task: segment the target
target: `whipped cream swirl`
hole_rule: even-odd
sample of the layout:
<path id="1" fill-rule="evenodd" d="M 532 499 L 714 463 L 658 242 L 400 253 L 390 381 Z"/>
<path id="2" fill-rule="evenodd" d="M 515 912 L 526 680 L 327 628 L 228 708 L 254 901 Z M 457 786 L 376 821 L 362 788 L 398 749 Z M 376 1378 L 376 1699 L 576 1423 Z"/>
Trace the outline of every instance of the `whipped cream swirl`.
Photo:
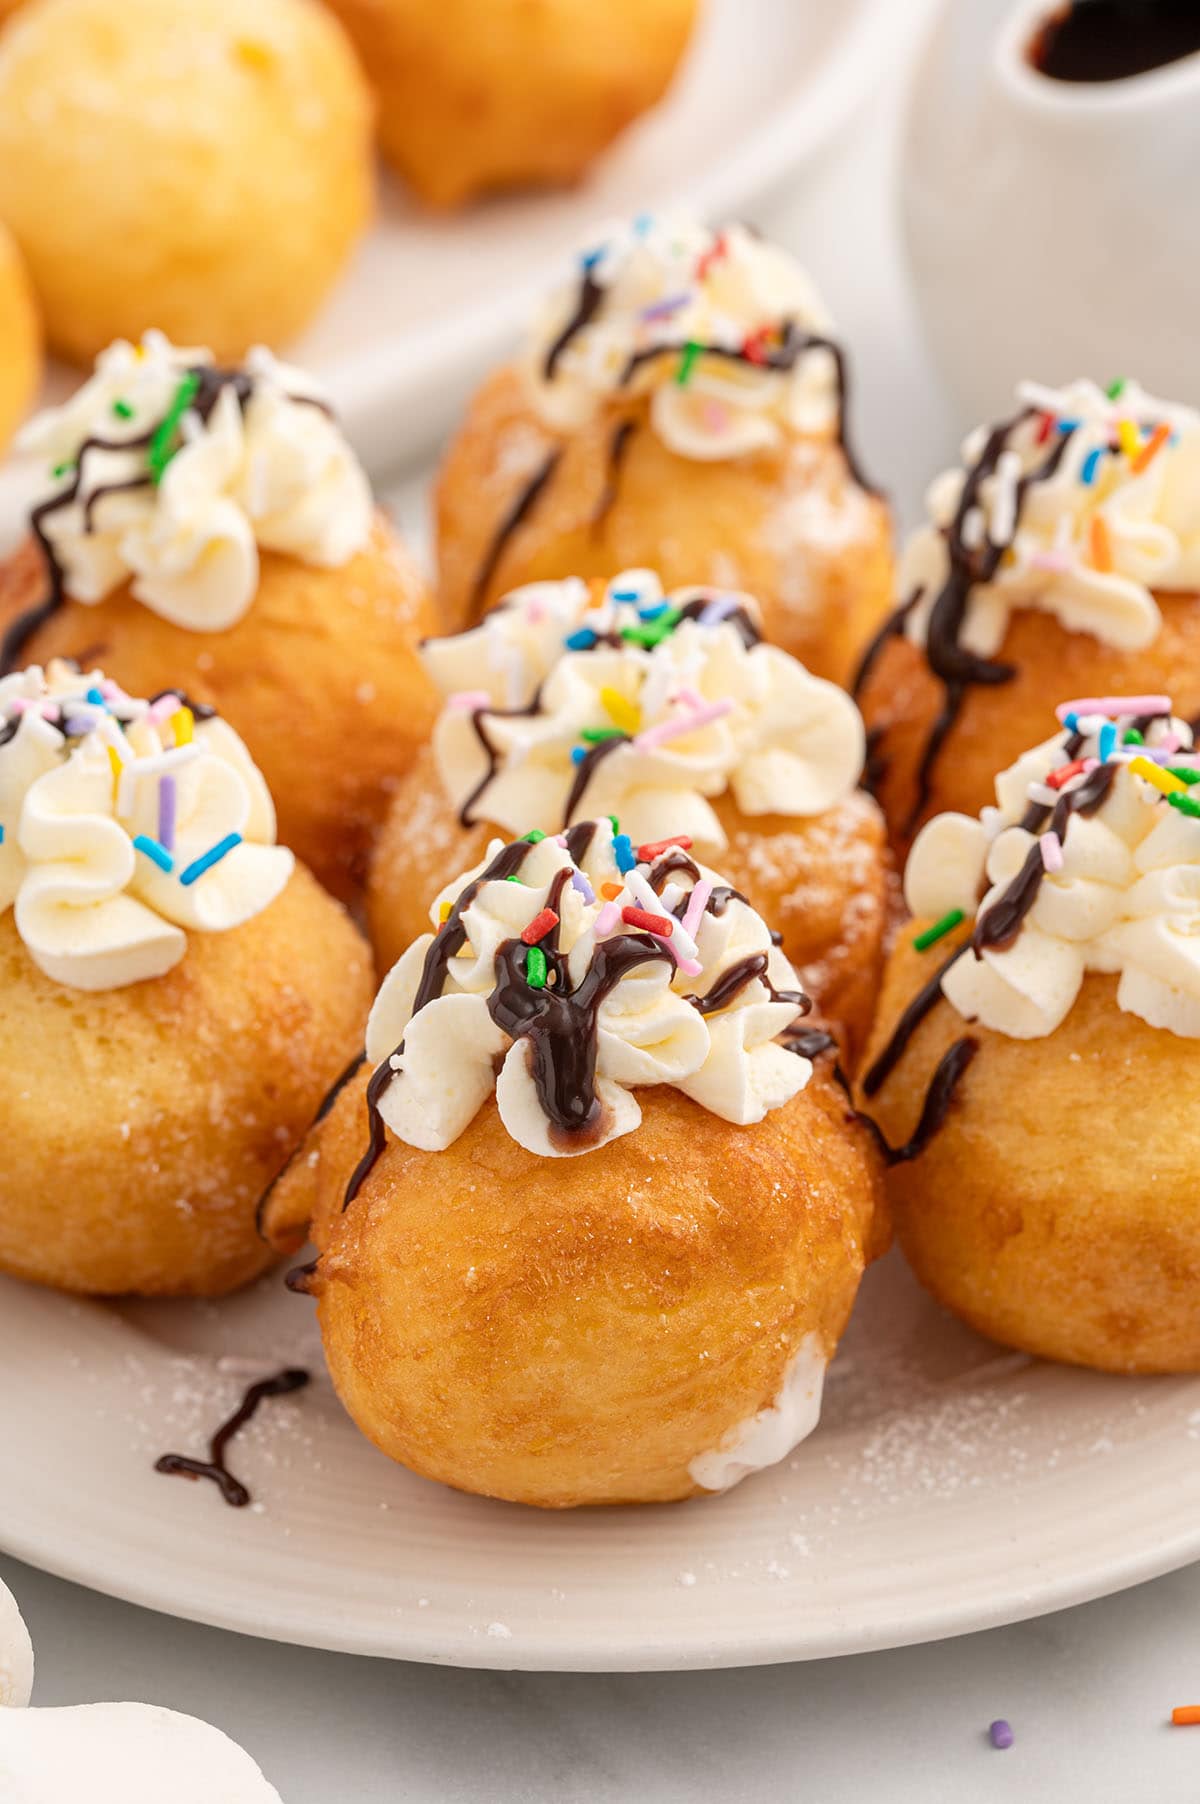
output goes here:
<path id="1" fill-rule="evenodd" d="M 445 887 L 430 912 L 438 932 L 415 941 L 382 984 L 368 1024 L 366 1053 L 384 1079 L 375 1104 L 383 1121 L 408 1145 L 442 1151 L 462 1133 L 494 1089 L 502 1123 L 512 1138 L 534 1155 L 550 1157 L 583 1154 L 636 1129 L 642 1116 L 635 1092 L 642 1085 L 671 1084 L 726 1121 L 752 1124 L 805 1088 L 812 1064 L 776 1042 L 807 1005 L 790 965 L 756 912 L 686 855 L 686 845 L 635 848 L 605 820 L 581 824 L 570 836 L 491 844 L 483 863 Z"/>
<path id="2" fill-rule="evenodd" d="M 831 435 L 841 416 L 841 381 L 836 352 L 827 339 L 830 319 L 810 279 L 787 253 L 735 223 L 714 232 L 694 221 L 643 218 L 606 227 L 582 254 L 580 278 L 550 299 L 532 335 L 524 365 L 534 405 L 545 422 L 556 431 L 575 431 L 611 400 L 650 395 L 650 423 L 664 443 L 679 456 L 708 462 L 771 449 L 789 434 Z"/>
<path id="3" fill-rule="evenodd" d="M 963 444 L 963 467 L 942 473 L 927 491 L 929 522 L 911 536 L 900 565 L 899 594 L 920 597 L 906 615 L 905 632 L 918 645 L 926 644 L 932 608 L 951 575 L 949 539 L 953 536 L 970 556 L 995 547 L 1002 553 L 990 578 L 972 584 L 958 639 L 966 650 L 987 659 L 1000 650 L 1013 608 L 1050 612 L 1070 631 L 1085 632 L 1122 650 L 1137 650 L 1153 642 L 1162 621 L 1154 593 L 1200 589 L 1200 412 L 1155 399 L 1129 381 L 1112 394 L 1082 380 L 1059 391 L 1026 382 L 1017 391 L 1021 409 L 1007 426 L 977 429 Z M 963 518 L 958 520 L 968 482 L 973 486 Z"/>
<path id="4" fill-rule="evenodd" d="M 120 340 L 99 355 L 93 376 L 64 405 L 36 415 L 19 437 L 19 450 L 47 463 L 52 486 L 32 515 L 56 577 L 75 601 L 94 605 L 131 579 L 133 595 L 161 617 L 194 632 L 224 631 L 245 615 L 257 590 L 260 546 L 320 566 L 341 566 L 368 542 L 373 508 L 366 476 L 311 379 L 257 348 L 239 370 L 218 370 L 207 351 L 175 348 L 158 332 L 148 332 L 138 346 Z"/>
<path id="5" fill-rule="evenodd" d="M 996 780 L 997 805 L 976 818 L 947 813 L 927 823 L 914 843 L 905 878 L 906 899 L 915 916 L 940 917 L 952 909 L 977 918 L 973 940 L 942 977 L 942 990 L 961 1015 L 1014 1038 L 1038 1038 L 1052 1033 L 1068 1014 L 1087 972 L 1118 973 L 1118 1007 L 1186 1038 L 1200 1037 L 1200 802 L 1200 765 L 1187 724 L 1171 717 L 1166 699 L 1141 697 L 1127 710 L 1118 698 L 1099 698 L 1108 712 L 1090 711 L 1091 703 L 1065 704 L 1066 730 L 1027 752 Z M 1133 725 L 1145 703 L 1162 709 L 1151 722 Z"/>
<path id="6" fill-rule="evenodd" d="M 465 821 L 485 819 L 515 833 L 531 825 L 553 832 L 580 814 L 616 814 L 638 842 L 681 830 L 708 853 L 719 852 L 728 841 L 709 799 L 729 791 L 744 814 L 819 815 L 854 788 L 864 762 L 864 732 L 858 710 L 841 688 L 811 675 L 791 655 L 757 640 L 757 605 L 746 595 L 685 588 L 666 597 L 654 572 L 630 569 L 613 578 L 595 608 L 583 582 L 539 583 L 517 590 L 467 633 L 425 643 L 425 665 L 448 699 L 432 740 L 440 776 Z"/>
<path id="7" fill-rule="evenodd" d="M 85 675 L 56 661 L 45 671 L 35 665 L 0 680 L 0 912 L 13 907 L 17 931 L 39 970 L 64 986 L 92 991 L 121 987 L 161 975 L 183 959 L 187 930 L 209 932 L 231 929 L 265 909 L 284 888 L 293 869 L 293 854 L 275 845 L 275 812 L 265 784 L 238 735 L 220 718 L 198 716 L 179 695 L 169 693 L 152 703 L 128 697 L 98 671 Z"/>

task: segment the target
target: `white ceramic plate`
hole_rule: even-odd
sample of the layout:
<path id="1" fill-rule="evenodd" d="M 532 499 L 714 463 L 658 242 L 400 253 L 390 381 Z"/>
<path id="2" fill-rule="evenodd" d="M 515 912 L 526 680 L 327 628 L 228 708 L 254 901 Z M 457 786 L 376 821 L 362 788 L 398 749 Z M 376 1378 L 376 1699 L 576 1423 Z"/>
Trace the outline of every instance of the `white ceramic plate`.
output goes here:
<path id="1" fill-rule="evenodd" d="M 270 1638 L 378 1655 L 477 1666 L 575 1670 L 681 1669 L 799 1659 L 911 1643 L 1027 1617 L 1157 1575 L 1200 1555 L 1200 1379 L 1120 1380 L 1032 1362 L 997 1350 L 952 1322 L 922 1296 L 894 1255 L 870 1276 L 843 1351 L 831 1370 L 823 1426 L 789 1461 L 723 1497 L 680 1506 L 548 1514 L 457 1495 L 391 1466 L 350 1425 L 322 1373 L 309 1302 L 284 1292 L 277 1274 L 245 1296 L 219 1304 L 93 1306 L 0 1280 L 0 1542 L 9 1553 L 66 1577 L 158 1610 Z M 152 1460 L 165 1449 L 198 1455 L 247 1382 L 217 1367 L 229 1354 L 246 1359 L 256 1376 L 281 1363 L 310 1362 L 317 1377 L 308 1392 L 268 1403 L 235 1443 L 230 1463 L 256 1495 L 254 1508 L 231 1510 L 211 1487 L 155 1474 Z"/>

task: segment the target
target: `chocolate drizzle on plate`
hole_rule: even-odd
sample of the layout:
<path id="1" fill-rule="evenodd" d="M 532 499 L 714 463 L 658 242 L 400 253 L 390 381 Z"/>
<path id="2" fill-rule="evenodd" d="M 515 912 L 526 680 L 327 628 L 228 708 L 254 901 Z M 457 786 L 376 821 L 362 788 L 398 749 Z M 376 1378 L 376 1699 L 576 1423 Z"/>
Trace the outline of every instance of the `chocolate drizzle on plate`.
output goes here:
<path id="1" fill-rule="evenodd" d="M 156 1460 L 154 1470 L 162 1474 L 182 1476 L 192 1480 L 205 1479 L 215 1483 L 225 1503 L 236 1508 L 245 1507 L 252 1499 L 247 1487 L 231 1473 L 225 1461 L 226 1450 L 230 1441 L 252 1417 L 265 1399 L 294 1392 L 307 1386 L 310 1381 L 310 1373 L 303 1368 L 291 1367 L 250 1385 L 237 1409 L 216 1431 L 209 1444 L 209 1455 L 206 1461 L 175 1453 L 166 1453 Z"/>

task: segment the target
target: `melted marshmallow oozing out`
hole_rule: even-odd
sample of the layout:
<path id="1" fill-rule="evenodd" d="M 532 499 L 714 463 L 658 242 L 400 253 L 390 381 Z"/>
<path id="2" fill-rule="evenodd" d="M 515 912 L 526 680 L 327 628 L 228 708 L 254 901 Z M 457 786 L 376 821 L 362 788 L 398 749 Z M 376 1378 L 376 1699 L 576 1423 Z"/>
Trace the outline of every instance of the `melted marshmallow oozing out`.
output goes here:
<path id="1" fill-rule="evenodd" d="M 905 879 L 906 900 L 914 915 L 930 918 L 957 908 L 980 924 L 1022 874 L 1032 871 L 1037 893 L 1009 943 L 965 950 L 941 979 L 943 992 L 963 1017 L 1018 1039 L 1050 1035 L 1068 1014 L 1087 972 L 1118 974 L 1118 1007 L 1186 1038 L 1200 1037 L 1200 819 L 1176 806 L 1138 768 L 1160 771 L 1160 781 L 1188 801 L 1189 787 L 1168 768 L 1200 772 L 1189 727 L 1165 711 L 1144 730 L 1145 746 L 1123 740 L 1136 716 L 1119 710 L 1113 718 L 1087 713 L 1076 715 L 1081 744 L 1066 730 L 1031 750 L 996 778 L 997 805 L 978 818 L 946 813 L 927 823 L 913 844 Z M 1101 758 L 1116 768 L 1097 809 L 1069 813 L 1062 834 L 1051 836 L 1051 812 L 1093 781 Z M 1056 788 L 1046 780 L 1074 758 L 1089 765 Z M 1041 811 L 1033 832 L 1020 823 L 1032 807 Z"/>
<path id="2" fill-rule="evenodd" d="M 84 990 L 108 990 L 162 975 L 184 957 L 188 933 L 230 930 L 265 909 L 285 887 L 294 865 L 292 853 L 275 845 L 275 812 L 265 784 L 238 735 L 220 718 L 194 720 L 177 696 L 155 704 L 129 697 L 97 670 L 85 676 L 66 663 L 52 662 L 46 671 L 35 665 L 0 680 L 0 912 L 13 907 L 18 933 L 39 969 L 57 983 Z"/>
<path id="3" fill-rule="evenodd" d="M 502 1123 L 513 1139 L 538 1156 L 576 1156 L 636 1129 L 642 1116 L 634 1091 L 643 1085 L 670 1084 L 728 1122 L 755 1123 L 806 1086 L 812 1064 L 776 1043 L 805 1005 L 793 970 L 754 909 L 730 896 L 720 912 L 686 914 L 694 879 L 680 870 L 660 877 L 661 898 L 650 891 L 654 859 L 620 871 L 611 824 L 601 820 L 576 865 L 566 845 L 545 837 L 524 856 L 516 880 L 484 881 L 460 915 L 466 943 L 447 963 L 440 993 L 414 1014 L 413 1007 L 427 962 L 438 957 L 433 934 L 415 941 L 384 981 L 367 1025 L 367 1055 L 376 1068 L 388 1061 L 394 1074 L 378 1101 L 381 1117 L 403 1142 L 428 1150 L 443 1150 L 459 1136 L 494 1089 Z M 561 1055 L 574 1070 L 583 1033 L 594 1034 L 594 1115 L 578 1138 L 558 1132 L 547 1113 L 526 1034 L 508 1037 L 489 1007 L 501 983 L 501 966 L 516 951 L 518 1003 L 537 1002 L 522 992 L 530 967 L 520 936 L 551 905 L 560 916 L 557 935 L 565 995 L 577 996 L 603 946 L 636 934 L 654 955 L 625 973 L 593 1012 L 572 1022 L 565 1043 L 549 1047 L 551 1069 Z M 738 985 L 722 1007 L 705 1014 L 687 997 L 707 995 L 724 975 L 749 958 L 761 973 Z M 483 864 L 446 886 L 430 911 L 436 924 L 504 848 L 495 840 Z M 672 934 L 664 936 L 622 919 L 622 910 L 635 907 L 663 917 L 674 907 Z M 699 867 L 706 886 L 720 879 Z"/>
<path id="4" fill-rule="evenodd" d="M 713 461 L 771 448 L 791 432 L 827 435 L 836 428 L 840 400 L 834 359 L 823 347 L 804 352 L 789 371 L 701 352 L 681 370 L 679 347 L 692 343 L 738 353 L 748 344 L 774 345 L 787 324 L 803 332 L 827 334 L 829 315 L 808 276 L 786 252 L 735 223 L 714 232 L 692 220 L 642 219 L 602 228 L 582 255 L 580 276 L 550 298 L 532 333 L 524 366 L 533 402 L 545 422 L 556 430 L 574 431 L 614 397 L 650 394 L 650 424 L 671 451 L 693 460 Z M 595 306 L 547 368 L 552 352 L 581 306 L 583 292 L 596 295 Z"/>
<path id="5" fill-rule="evenodd" d="M 1013 608 L 1051 613 L 1070 631 L 1084 632 L 1125 651 L 1151 644 L 1162 622 L 1154 591 L 1189 591 L 1200 587 L 1200 412 L 1153 398 L 1130 381 L 1115 397 L 1082 379 L 1059 391 L 1025 383 L 1018 392 L 1020 412 L 1008 432 L 995 471 L 984 479 L 966 524 L 965 543 L 1007 547 L 992 580 L 972 587 L 960 640 L 966 649 L 986 659 L 999 652 Z M 927 493 L 928 522 L 912 534 L 900 563 L 898 593 L 921 596 L 904 621 L 907 636 L 920 646 L 926 643 L 930 612 L 949 575 L 946 534 L 959 508 L 968 469 L 977 462 L 991 429 L 979 427 L 963 444 L 963 466 L 939 475 Z M 1053 472 L 1017 493 L 1020 480 L 1043 466 L 1062 438 L 1066 439 Z"/>
<path id="6" fill-rule="evenodd" d="M 441 782 L 458 808 L 515 833 L 531 824 L 550 832 L 563 826 L 581 759 L 601 734 L 625 730 L 628 742 L 597 761 L 575 806 L 580 814 L 615 814 L 638 842 L 683 831 L 708 855 L 721 852 L 728 840 L 708 799 L 729 791 L 744 814 L 817 815 L 848 796 L 861 773 L 865 740 L 858 710 L 841 688 L 811 675 L 791 655 L 763 643 L 748 644 L 734 617 L 757 621 L 757 606 L 749 596 L 689 588 L 666 595 L 653 571 L 628 569 L 612 579 L 595 608 L 586 585 L 576 579 L 532 584 L 512 592 L 475 627 L 454 637 L 426 641 L 425 664 L 448 700 L 433 737 Z M 660 621 L 689 608 L 701 610 L 649 646 L 638 641 Z"/>
<path id="7" fill-rule="evenodd" d="M 99 355 L 94 374 L 65 404 L 37 415 L 20 434 L 18 450 L 46 465 L 49 487 L 39 498 L 41 524 L 73 600 L 95 605 L 128 580 L 136 597 L 155 613 L 191 631 L 217 633 L 244 616 L 257 592 L 260 548 L 288 554 L 315 566 L 341 566 L 367 543 L 374 508 L 366 476 L 311 379 L 257 348 L 239 371 L 216 371 L 207 350 L 174 348 L 159 332 L 148 332 L 138 347 L 120 340 Z M 208 384 L 203 407 L 179 405 L 196 379 Z M 150 442 L 161 427 L 163 443 Z"/>

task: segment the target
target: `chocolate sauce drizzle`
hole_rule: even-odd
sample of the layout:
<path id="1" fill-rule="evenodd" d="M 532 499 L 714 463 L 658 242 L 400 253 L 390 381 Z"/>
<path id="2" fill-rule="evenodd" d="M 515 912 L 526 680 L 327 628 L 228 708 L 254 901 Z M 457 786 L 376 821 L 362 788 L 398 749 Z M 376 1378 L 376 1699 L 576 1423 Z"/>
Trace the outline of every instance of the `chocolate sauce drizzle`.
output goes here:
<path id="1" fill-rule="evenodd" d="M 862 1086 L 864 1094 L 871 1096 L 877 1092 L 895 1067 L 917 1028 L 942 997 L 942 980 L 952 966 L 968 950 L 968 944 L 964 943 L 951 952 L 903 1010 L 887 1043 L 864 1077 Z"/>
<path id="2" fill-rule="evenodd" d="M 986 948 L 1003 949 L 1013 944 L 1025 918 L 1036 902 L 1046 870 L 1040 846 L 1036 843 L 1029 848 L 1021 869 L 994 903 L 977 918 L 970 944 L 977 960 Z M 1043 824 L 1046 815 L 1050 814 L 1050 829 L 1062 839 L 1072 815 L 1090 816 L 1099 809 L 1107 798 L 1120 766 L 1115 763 L 1104 763 L 1088 774 L 1076 788 L 1061 795 L 1051 812 L 1048 806 L 1034 803 L 1022 824 L 1029 821 L 1034 809 L 1041 809 Z M 1030 825 L 1027 830 L 1037 832 L 1043 828 Z"/>
<path id="3" fill-rule="evenodd" d="M 524 707 L 501 709 L 490 706 L 472 710 L 470 716 L 471 724 L 486 760 L 485 773 L 465 797 L 458 813 L 459 824 L 465 829 L 476 823 L 475 808 L 496 776 L 499 765 L 499 754 L 487 731 L 487 722 L 492 719 L 530 718 L 538 714 L 540 707 L 540 686 L 531 701 Z"/>
<path id="4" fill-rule="evenodd" d="M 621 472 L 630 441 L 636 430 L 636 422 L 631 419 L 618 421 L 611 435 L 607 452 L 605 485 L 596 508 L 591 517 L 590 526 L 593 533 L 597 531 L 614 505 L 618 495 Z"/>
<path id="5" fill-rule="evenodd" d="M 801 991 L 781 991 L 775 988 L 768 975 L 769 953 L 763 949 L 745 956 L 728 967 L 714 982 L 704 995 L 689 994 L 685 999 L 704 1017 L 729 1006 L 747 986 L 758 979 L 765 986 L 772 1002 L 789 1004 L 802 1013 L 809 1013 L 812 1007 L 811 999 Z"/>
<path id="6" fill-rule="evenodd" d="M 1076 427 L 1055 431 L 1054 441 L 1043 460 L 1016 482 L 1012 533 L 999 544 L 985 534 L 974 548 L 966 543 L 967 522 L 978 507 L 981 487 L 995 472 L 1014 432 L 1031 418 L 1035 410 L 1027 408 L 992 428 L 975 463 L 966 471 L 961 495 L 952 521 L 944 531 L 949 572 L 929 612 L 925 651 L 930 671 L 942 683 L 943 703 L 926 739 L 918 769 L 916 797 L 904 828 L 906 834 L 914 830 L 928 802 L 934 766 L 972 686 L 995 686 L 1011 681 L 1016 673 L 1014 666 L 972 653 L 960 643 L 973 587 L 989 583 L 1015 538 L 1026 494 L 1032 486 L 1050 479 L 1057 470 Z M 853 689 L 857 696 L 888 639 L 902 628 L 904 615 L 897 609 L 867 649 Z M 905 612 L 915 604 L 915 595 L 904 604 Z M 873 758 L 878 756 L 878 743 L 872 747 Z"/>
<path id="7" fill-rule="evenodd" d="M 365 1050 L 356 1054 L 338 1076 L 323 1097 L 306 1134 L 302 1136 L 284 1164 L 263 1193 L 256 1207 L 255 1222 L 258 1235 L 263 1238 L 263 1222 L 267 1206 L 278 1184 L 292 1168 L 296 1160 L 305 1148 L 308 1135 L 329 1115 L 338 1097 L 362 1068 L 367 1056 Z"/>
<path id="8" fill-rule="evenodd" d="M 150 448 L 158 426 L 120 440 L 91 435 L 84 439 L 76 453 L 74 475 L 65 489 L 34 507 L 30 513 L 30 528 L 38 544 L 46 569 L 48 592 L 43 599 L 16 617 L 0 640 L 0 676 L 8 675 L 20 665 L 24 650 L 37 631 L 64 606 L 66 599 L 66 573 L 44 524 L 48 519 L 78 501 L 83 486 L 86 456 L 91 450 L 124 453 Z M 244 371 L 198 364 L 181 372 L 181 380 L 195 378 L 196 390 L 188 407 L 206 424 L 224 388 L 232 388 L 243 412 L 255 388 L 253 378 Z M 100 486 L 89 492 L 83 510 L 84 531 L 93 532 L 96 505 L 109 495 L 154 487 L 154 476 L 148 473 Z M 312 405 L 328 414 L 332 410 L 316 397 L 298 395 L 287 398 L 298 404 Z"/>
<path id="9" fill-rule="evenodd" d="M 218 1429 L 209 1442 L 209 1459 L 201 1460 L 174 1453 L 166 1453 L 156 1460 L 154 1470 L 160 1473 L 185 1477 L 191 1480 L 207 1479 L 216 1485 L 225 1503 L 236 1508 L 245 1507 L 252 1499 L 247 1487 L 231 1473 L 225 1462 L 225 1455 L 229 1442 L 254 1415 L 264 1399 L 294 1392 L 308 1385 L 311 1375 L 304 1368 L 292 1367 L 250 1385 L 237 1409 Z"/>
<path id="10" fill-rule="evenodd" d="M 564 826 L 569 824 L 581 805 L 594 775 L 601 764 L 621 746 L 629 743 L 629 735 L 615 734 L 610 738 L 603 740 L 588 748 L 583 758 L 575 767 L 571 786 L 564 807 L 563 820 Z"/>
<path id="11" fill-rule="evenodd" d="M 511 507 L 501 520 L 485 554 L 473 584 L 469 602 L 468 619 L 472 624 L 478 621 L 483 611 L 487 590 L 511 538 L 528 518 L 542 493 L 554 475 L 563 454 L 562 447 L 553 447 L 518 494 Z"/>
<path id="12" fill-rule="evenodd" d="M 863 1111 L 854 1110 L 855 1118 L 870 1132 L 888 1168 L 914 1160 L 923 1152 L 944 1123 L 959 1082 L 979 1049 L 979 1042 L 970 1036 L 964 1036 L 953 1043 L 941 1057 L 930 1079 L 917 1124 L 911 1137 L 897 1148 L 892 1146 L 875 1120 Z"/>

